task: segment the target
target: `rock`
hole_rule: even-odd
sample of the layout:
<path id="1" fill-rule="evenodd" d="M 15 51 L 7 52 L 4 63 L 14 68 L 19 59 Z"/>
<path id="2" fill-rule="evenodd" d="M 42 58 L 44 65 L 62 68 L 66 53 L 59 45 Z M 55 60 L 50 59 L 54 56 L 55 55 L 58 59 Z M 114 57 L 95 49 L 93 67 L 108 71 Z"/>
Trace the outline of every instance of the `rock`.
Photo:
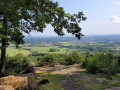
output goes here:
<path id="1" fill-rule="evenodd" d="M 35 69 L 35 65 L 36 67 L 35 63 L 31 62 L 29 64 L 28 62 L 28 67 L 32 67 L 31 68 Z"/>
<path id="2" fill-rule="evenodd" d="M 87 76 L 82 76 L 83 79 L 90 80 L 91 82 L 91 78 Z"/>
<path id="3" fill-rule="evenodd" d="M 37 85 L 35 77 L 35 64 L 34 63 L 30 63 L 27 65 L 29 66 L 24 69 L 26 70 L 23 70 L 21 74 L 18 75 L 20 76 L 11 76 L 13 75 L 9 76 L 0 78 L 0 85 L 2 85 L 1 88 L 4 86 L 5 85 L 9 85 L 10 88 L 10 85 L 13 89 L 14 87 L 14 90 L 17 90 L 15 89 L 20 90 L 36 90 Z M 6 89 L 4 90 L 8 90 L 10 89 Z M 1 89 L 0 89 L 1 90 L 3 89 Z"/>
<path id="4" fill-rule="evenodd" d="M 102 84 L 107 83 L 107 79 L 103 78 L 98 78 L 95 80 L 99 83 L 104 83 Z"/>
<path id="5" fill-rule="evenodd" d="M 28 90 L 35 90 L 36 86 L 37 88 L 36 78 L 35 80 L 35 75 L 33 73 L 29 73 L 27 74 L 23 74 L 19 76 L 9 76 L 0 78 L 0 85 L 11 85 L 11 87 L 12 87 L 16 90 L 16 89 L 19 90 L 25 90 L 23 89 Z"/>
<path id="6" fill-rule="evenodd" d="M 0 90 L 16 90 L 10 85 L 0 85 Z"/>
<path id="7" fill-rule="evenodd" d="M 28 79 L 28 78 L 26 75 L 25 77 L 19 76 L 6 76 L 8 77 L 4 77 L 0 78 L 0 85 L 8 85 L 12 86 L 15 90 L 17 89 L 22 90 L 26 89 L 29 90 Z"/>
<path id="8" fill-rule="evenodd" d="M 21 71 L 20 74 L 22 74 L 33 73 L 35 76 L 35 64 L 31 62 L 32 63 L 28 63 L 28 66 Z"/>
<path id="9" fill-rule="evenodd" d="M 120 90 L 120 87 L 112 87 L 114 88 L 105 89 L 108 90 Z"/>
<path id="10" fill-rule="evenodd" d="M 27 75 L 28 79 L 28 82 L 30 90 L 33 89 L 31 90 L 35 90 L 35 89 L 37 86 L 37 84 L 34 73 L 29 73 L 25 74 L 20 75 L 24 77 L 25 76 L 26 77 Z"/>
<path id="11" fill-rule="evenodd" d="M 0 85 L 0 90 L 16 90 L 10 85 Z"/>

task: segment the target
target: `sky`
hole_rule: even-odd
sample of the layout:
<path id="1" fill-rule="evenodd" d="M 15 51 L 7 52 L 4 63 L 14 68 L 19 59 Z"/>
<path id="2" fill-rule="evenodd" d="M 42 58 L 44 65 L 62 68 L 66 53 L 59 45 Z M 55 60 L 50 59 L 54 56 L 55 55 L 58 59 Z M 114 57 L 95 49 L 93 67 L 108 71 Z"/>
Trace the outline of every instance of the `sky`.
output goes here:
<path id="1" fill-rule="evenodd" d="M 87 18 L 87 20 L 80 23 L 79 25 L 82 29 L 82 33 L 85 35 L 94 35 L 98 34 L 96 35 L 107 34 L 120 34 L 120 0 L 51 0 L 55 2 L 57 1 L 58 2 L 60 7 L 63 7 L 66 13 L 75 14 L 76 14 L 80 11 L 82 11 Z M 32 31 L 31 36 L 57 36 L 54 32 L 52 27 L 49 25 L 47 25 L 47 27 L 44 31 L 43 33 L 33 32 Z M 68 35 L 65 31 L 66 36 L 70 35 L 69 34 Z"/>

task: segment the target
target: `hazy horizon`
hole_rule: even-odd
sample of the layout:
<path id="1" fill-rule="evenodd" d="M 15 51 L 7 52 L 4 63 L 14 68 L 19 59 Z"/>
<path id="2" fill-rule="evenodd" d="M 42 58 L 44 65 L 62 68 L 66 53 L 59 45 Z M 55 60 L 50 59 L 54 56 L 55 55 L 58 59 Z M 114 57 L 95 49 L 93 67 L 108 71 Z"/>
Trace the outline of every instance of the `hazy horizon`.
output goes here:
<path id="1" fill-rule="evenodd" d="M 42 35 L 44 36 L 39 35 L 39 36 L 30 35 L 28 36 L 28 35 L 24 37 L 44 37 L 42 38 L 47 37 L 76 37 L 73 35 L 68 35 L 60 36 L 56 35 L 58 36 L 54 35 L 52 36 L 48 36 Z M 87 35 L 82 36 L 84 37 L 89 36 L 120 36 L 120 34 L 91 34 Z"/>
<path id="2" fill-rule="evenodd" d="M 55 2 L 57 1 L 58 2 L 60 7 L 63 7 L 66 13 L 74 14 L 75 12 L 76 14 L 80 11 L 82 11 L 87 18 L 87 20 L 82 22 L 79 24 L 82 29 L 82 33 L 85 35 L 102 34 L 120 34 L 120 0 L 73 0 L 75 1 L 71 0 L 51 0 Z M 54 29 L 50 26 L 52 25 L 47 25 L 47 27 L 44 31 L 43 33 L 33 32 L 32 31 L 31 36 L 57 36 L 53 30 Z M 66 35 L 70 35 L 68 34 L 65 32 Z"/>

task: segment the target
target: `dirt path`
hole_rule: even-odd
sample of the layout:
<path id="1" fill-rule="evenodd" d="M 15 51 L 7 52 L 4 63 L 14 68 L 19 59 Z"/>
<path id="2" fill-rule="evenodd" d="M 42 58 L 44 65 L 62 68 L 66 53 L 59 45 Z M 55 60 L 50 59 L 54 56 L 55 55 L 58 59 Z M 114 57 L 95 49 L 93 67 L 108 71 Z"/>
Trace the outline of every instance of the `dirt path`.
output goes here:
<path id="1" fill-rule="evenodd" d="M 76 74 L 73 75 L 68 75 L 68 79 L 69 78 L 65 83 L 66 83 L 65 86 L 66 84 L 65 89 L 66 90 L 87 90 L 83 87 L 85 86 L 81 86 L 77 87 L 75 85 L 76 81 L 75 78 L 79 76 Z"/>
<path id="2" fill-rule="evenodd" d="M 43 71 L 41 72 L 46 71 L 51 71 L 51 74 L 57 74 L 66 75 L 67 77 L 67 81 L 66 79 L 61 81 L 65 83 L 64 84 L 65 88 L 63 89 L 68 90 L 84 90 L 86 89 L 82 86 L 78 87 L 80 88 L 76 87 L 75 88 L 76 79 L 75 81 L 76 77 L 78 77 L 81 71 L 82 72 L 86 70 L 82 69 L 78 69 L 76 68 L 80 66 L 78 65 L 72 65 L 68 66 L 62 65 L 58 65 L 52 68 L 47 67 L 49 68 L 39 68 L 36 70 Z"/>
<path id="3" fill-rule="evenodd" d="M 92 75 L 92 73 L 90 77 L 90 75 L 87 75 L 83 72 L 87 72 L 83 69 L 80 69 L 79 66 L 81 65 L 73 65 L 69 66 L 61 65 L 56 65 L 55 67 L 49 68 L 51 67 L 46 67 L 44 68 L 40 67 L 36 68 L 36 70 L 38 73 L 39 78 L 37 79 L 41 78 L 45 78 L 44 77 L 49 79 L 52 84 L 50 84 L 40 88 L 39 90 L 120 90 L 120 87 L 115 87 L 115 85 L 119 83 L 119 80 L 111 80 L 111 81 L 106 79 L 106 78 L 98 76 L 99 75 Z M 63 83 L 61 87 L 63 88 L 58 89 L 60 85 L 61 81 Z M 53 87 L 56 86 L 55 88 L 49 89 L 49 88 Z M 112 88 L 111 88 L 108 87 L 114 87 Z M 104 89 L 107 88 L 108 88 L 110 89 Z M 45 88 L 49 87 L 48 88 L 48 89 Z M 40 89 L 43 88 L 45 89 Z M 63 77 L 65 78 L 62 78 Z M 55 84 L 56 83 L 58 84 Z"/>

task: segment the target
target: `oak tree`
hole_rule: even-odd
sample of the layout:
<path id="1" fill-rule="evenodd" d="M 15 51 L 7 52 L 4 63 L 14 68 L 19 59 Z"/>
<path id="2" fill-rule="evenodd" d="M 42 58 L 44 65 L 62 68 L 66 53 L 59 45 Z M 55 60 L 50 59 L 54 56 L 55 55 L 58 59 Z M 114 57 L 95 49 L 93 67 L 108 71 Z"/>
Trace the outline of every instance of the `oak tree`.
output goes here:
<path id="1" fill-rule="evenodd" d="M 0 34 L 1 52 L 1 58 L 0 73 L 1 75 L 5 73 L 5 63 L 6 49 L 10 42 L 13 42 L 18 48 L 19 44 L 23 44 L 24 42 L 23 38 L 25 37 L 23 33 L 27 33 L 28 34 L 32 31 L 43 32 L 47 25 L 47 24 L 51 24 L 51 25 L 56 33 L 61 36 L 65 35 L 63 31 L 63 29 L 66 29 L 67 32 L 72 34 L 76 36 L 79 40 L 83 35 L 81 32 L 81 29 L 78 23 L 79 23 L 82 21 L 86 20 L 86 18 L 82 12 L 78 12 L 78 14 L 76 14 L 70 15 L 70 14 L 65 12 L 63 8 L 64 7 L 59 7 L 58 2 L 54 2 L 50 0 L 0 0 Z"/>

